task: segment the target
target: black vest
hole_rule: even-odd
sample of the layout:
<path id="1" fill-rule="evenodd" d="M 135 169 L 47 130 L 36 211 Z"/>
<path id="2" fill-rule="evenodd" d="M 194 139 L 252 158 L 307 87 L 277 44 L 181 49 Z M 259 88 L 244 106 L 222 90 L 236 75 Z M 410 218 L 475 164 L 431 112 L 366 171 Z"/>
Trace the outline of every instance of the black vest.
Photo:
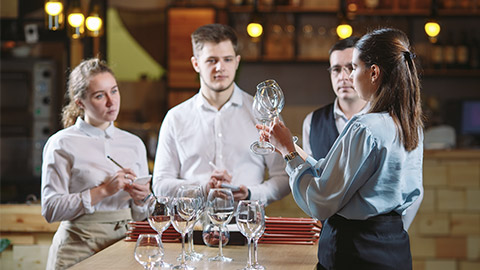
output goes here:
<path id="1" fill-rule="evenodd" d="M 325 157 L 328 152 L 339 135 L 336 125 L 333 110 L 335 104 L 332 103 L 314 111 L 312 117 L 310 135 L 310 144 L 313 156 L 316 160 Z"/>

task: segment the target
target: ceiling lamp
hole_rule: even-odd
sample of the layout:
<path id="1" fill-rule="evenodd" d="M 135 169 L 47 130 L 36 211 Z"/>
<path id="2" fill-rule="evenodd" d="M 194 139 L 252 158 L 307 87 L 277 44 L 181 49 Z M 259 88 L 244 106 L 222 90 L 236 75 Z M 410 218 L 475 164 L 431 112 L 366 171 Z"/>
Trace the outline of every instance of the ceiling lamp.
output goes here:
<path id="1" fill-rule="evenodd" d="M 340 8 L 338 16 L 340 22 L 336 29 L 337 36 L 341 39 L 345 39 L 349 37 L 353 34 L 353 29 L 351 25 L 348 22 L 346 18 L 346 14 L 347 6 L 346 0 L 341 0 L 340 3 Z M 350 13 L 353 15 L 356 10 L 356 5 L 354 10 L 351 10 L 351 8 L 349 5 L 349 11 L 353 13 Z"/>
<path id="2" fill-rule="evenodd" d="M 253 11 L 252 18 L 250 22 L 247 26 L 247 34 L 254 39 L 256 39 L 260 37 L 263 33 L 263 27 L 261 23 L 261 18 L 257 11 L 257 0 L 253 0 Z"/>
<path id="3" fill-rule="evenodd" d="M 424 28 L 427 35 L 430 41 L 430 42 L 435 43 L 437 42 L 437 37 L 439 34 L 441 30 L 441 28 L 437 20 L 436 21 L 437 15 L 437 2 L 436 0 L 432 0 L 431 9 L 431 13 L 430 17 L 425 24 Z"/>
<path id="4" fill-rule="evenodd" d="M 86 27 L 87 29 L 87 33 L 89 36 L 96 37 L 101 36 L 103 33 L 103 21 L 101 17 L 101 6 L 98 0 L 92 0 L 90 4 L 90 9 L 89 14 L 85 22 Z"/>
<path id="5" fill-rule="evenodd" d="M 83 37 L 84 33 L 84 24 L 85 18 L 83 14 L 81 9 L 80 0 L 73 0 L 71 3 L 70 7 L 69 7 L 67 20 L 69 25 L 68 29 L 69 34 L 73 39 L 77 39 Z"/>
<path id="6" fill-rule="evenodd" d="M 351 25 L 350 26 L 347 22 L 343 22 L 339 24 L 336 29 L 336 32 L 340 39 L 345 39 L 349 37 L 353 34 L 353 29 Z"/>
<path id="7" fill-rule="evenodd" d="M 64 8 L 64 5 L 62 0 L 46 0 L 44 5 L 45 13 L 46 11 L 45 21 L 46 27 L 50 30 L 51 30 L 55 31 L 63 28 L 64 16 L 63 12 Z"/>

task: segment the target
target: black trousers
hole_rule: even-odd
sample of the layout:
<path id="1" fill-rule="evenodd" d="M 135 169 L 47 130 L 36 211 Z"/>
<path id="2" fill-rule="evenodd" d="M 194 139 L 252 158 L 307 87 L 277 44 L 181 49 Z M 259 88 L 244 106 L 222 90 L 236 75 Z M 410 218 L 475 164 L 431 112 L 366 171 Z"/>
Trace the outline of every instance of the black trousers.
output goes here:
<path id="1" fill-rule="evenodd" d="M 403 228 L 403 223 L 400 215 L 393 213 L 381 215 L 364 220 L 349 220 L 338 215 L 334 215 L 324 222 L 319 240 L 317 269 L 332 269 L 341 270 L 345 269 L 366 270 L 387 269 L 412 270 L 412 262 L 410 250 L 409 237 L 407 233 Z"/>

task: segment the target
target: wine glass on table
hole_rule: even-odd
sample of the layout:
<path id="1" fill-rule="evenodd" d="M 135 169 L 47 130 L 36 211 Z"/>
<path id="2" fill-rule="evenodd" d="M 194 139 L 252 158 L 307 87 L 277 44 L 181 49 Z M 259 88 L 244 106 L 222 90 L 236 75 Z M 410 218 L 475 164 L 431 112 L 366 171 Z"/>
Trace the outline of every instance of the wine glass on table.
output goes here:
<path id="1" fill-rule="evenodd" d="M 262 235 L 264 234 L 266 226 L 266 218 L 264 218 L 260 229 L 255 235 L 253 241 L 253 268 L 259 270 L 263 270 L 266 268 L 265 267 L 259 264 L 258 261 L 258 242 Z M 264 217 L 265 217 L 265 204 L 261 203 L 260 202 L 260 207 Z"/>
<path id="2" fill-rule="evenodd" d="M 234 211 L 234 200 L 233 195 L 231 189 L 227 188 L 212 188 L 209 192 L 206 204 L 206 212 L 211 222 L 219 226 L 219 239 L 222 240 L 223 239 L 222 230 L 223 225 L 229 223 L 233 215 Z M 223 251 L 221 241 L 219 244 L 219 253 L 217 256 L 209 258 L 210 261 L 215 261 L 230 262 L 234 259 L 223 256 Z"/>
<path id="3" fill-rule="evenodd" d="M 170 226 L 171 222 L 171 205 L 172 201 L 171 197 L 165 196 L 157 196 L 159 197 L 152 196 L 148 203 L 148 221 L 150 225 L 158 234 L 161 240 L 162 236 L 162 233 Z M 159 264 L 160 267 L 168 268 L 172 265 L 161 260 Z"/>
<path id="4" fill-rule="evenodd" d="M 180 265 L 173 266 L 173 269 L 182 269 L 191 270 L 196 268 L 191 266 L 186 265 L 185 258 L 185 237 L 189 231 L 193 228 L 194 221 L 196 217 L 198 205 L 198 189 L 194 186 L 183 186 L 179 188 L 173 201 L 172 208 L 172 224 L 176 231 L 180 233 L 182 238 L 182 257 Z"/>
<path id="5" fill-rule="evenodd" d="M 137 240 L 134 252 L 135 259 L 146 269 L 153 270 L 158 262 L 162 261 L 164 254 L 163 246 L 161 240 L 160 236 L 157 234 L 141 234 Z"/>
<path id="6" fill-rule="evenodd" d="M 262 211 L 260 203 L 258 201 L 246 200 L 240 200 L 237 206 L 237 209 L 235 213 L 237 226 L 242 234 L 247 238 L 248 248 L 248 256 L 247 265 L 241 270 L 251 270 L 255 269 L 252 264 L 251 248 L 251 244 L 252 240 L 261 228 L 264 221 L 264 212 Z"/>
<path id="7" fill-rule="evenodd" d="M 189 231 L 187 237 L 188 241 L 187 246 L 187 250 L 185 254 L 185 260 L 190 261 L 199 261 L 202 259 L 204 255 L 200 253 L 195 252 L 194 248 L 193 233 L 195 225 L 202 216 L 204 212 L 205 206 L 205 199 L 203 195 L 203 192 L 200 186 L 196 185 L 192 185 L 192 188 L 196 189 L 197 196 L 196 200 L 196 208 L 197 212 L 193 221 L 193 226 L 192 230 Z M 177 259 L 177 260 L 181 260 L 181 254 Z"/>

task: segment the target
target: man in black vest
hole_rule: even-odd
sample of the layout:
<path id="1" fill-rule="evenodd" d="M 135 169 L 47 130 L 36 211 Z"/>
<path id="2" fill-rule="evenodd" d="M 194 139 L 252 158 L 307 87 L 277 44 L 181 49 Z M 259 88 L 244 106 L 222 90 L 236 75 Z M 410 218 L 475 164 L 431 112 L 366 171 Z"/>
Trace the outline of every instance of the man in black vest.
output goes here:
<path id="1" fill-rule="evenodd" d="M 342 131 L 345 125 L 354 115 L 365 113 L 368 109 L 367 102 L 359 98 L 358 94 L 353 87 L 353 81 L 350 75 L 352 68 L 352 60 L 353 48 L 358 38 L 356 37 L 349 37 L 338 42 L 330 49 L 329 54 L 330 69 L 329 69 L 333 91 L 337 97 L 334 102 L 316 110 L 308 114 L 305 119 L 303 125 L 303 150 L 309 155 L 318 160 L 319 159 L 325 157 L 336 139 Z"/>

